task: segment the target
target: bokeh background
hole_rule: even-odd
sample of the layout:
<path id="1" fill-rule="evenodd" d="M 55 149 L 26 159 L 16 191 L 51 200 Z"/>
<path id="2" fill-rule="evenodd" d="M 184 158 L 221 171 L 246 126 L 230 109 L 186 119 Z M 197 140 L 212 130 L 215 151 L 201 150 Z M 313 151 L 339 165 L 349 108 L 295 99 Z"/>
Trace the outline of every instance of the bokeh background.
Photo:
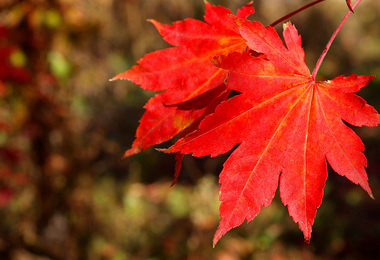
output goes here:
<path id="1" fill-rule="evenodd" d="M 138 122 L 144 112 L 143 105 L 154 93 L 144 91 L 129 81 L 108 82 L 110 78 L 128 69 L 147 53 L 168 47 L 147 19 L 154 19 L 164 24 L 187 18 L 203 19 L 204 1 L 198 0 L 0 0 L 0 259 L 24 260 L 67 259 L 115 260 L 128 259 L 213 259 L 224 260 L 249 259 L 380 259 L 380 128 L 354 128 L 365 144 L 370 184 L 376 200 L 372 200 L 361 188 L 330 170 L 323 203 L 317 214 L 310 244 L 304 243 L 302 233 L 291 219 L 277 194 L 272 204 L 262 210 L 256 219 L 227 233 L 213 250 L 212 238 L 218 224 L 218 175 L 228 154 L 213 158 L 199 158 L 185 157 L 181 174 L 176 185 L 170 188 L 174 167 L 174 156 L 160 153 L 151 148 L 130 158 L 120 159 L 132 143 Z M 319 74 L 321 80 L 341 75 L 360 74 L 380 75 L 380 2 L 376 0 L 364 0 L 349 19 L 335 41 L 323 64 Z M 328 0 L 291 18 L 302 36 L 308 64 L 311 70 L 331 35 L 347 11 L 344 0 Z M 256 13 L 249 18 L 268 24 L 310 1 L 300 0 L 254 0 Z M 380 80 L 378 76 L 372 83 L 358 93 L 380 112 Z M 249 1 L 208 0 L 211 3 L 226 6 L 234 12 Z M 167 147 L 173 142 L 168 142 L 158 147 Z"/>

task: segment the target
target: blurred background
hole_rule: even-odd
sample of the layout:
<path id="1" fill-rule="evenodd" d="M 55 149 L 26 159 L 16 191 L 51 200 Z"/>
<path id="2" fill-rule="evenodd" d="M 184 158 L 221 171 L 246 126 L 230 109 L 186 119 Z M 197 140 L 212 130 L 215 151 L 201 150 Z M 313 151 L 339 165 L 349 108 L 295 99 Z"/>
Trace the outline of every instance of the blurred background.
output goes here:
<path id="1" fill-rule="evenodd" d="M 183 169 L 176 185 L 170 188 L 174 169 L 174 155 L 160 153 L 151 148 L 129 158 L 121 159 L 124 152 L 131 146 L 145 102 L 154 95 L 127 81 L 108 82 L 111 77 L 130 68 L 147 53 L 168 47 L 147 19 L 153 19 L 166 24 L 187 18 L 203 19 L 204 1 L 197 0 L 0 0 L 0 259 L 24 260 L 67 259 L 134 259 L 213 259 L 224 260 L 249 259 L 380 259 L 380 128 L 354 128 L 365 144 L 370 184 L 376 200 L 371 200 L 364 190 L 330 170 L 325 192 L 325 196 L 314 223 L 311 244 L 304 243 L 302 233 L 292 220 L 277 194 L 272 204 L 262 210 L 256 219 L 227 233 L 213 250 L 212 238 L 219 222 L 218 175 L 228 154 L 213 158 L 184 158 Z M 376 0 L 364 0 L 344 26 L 326 57 L 319 74 L 321 80 L 352 74 L 380 75 L 380 2 Z M 311 70 L 331 35 L 347 11 L 345 0 L 327 0 L 322 3 L 291 18 L 302 36 L 308 64 Z M 299 0 L 255 0 L 253 4 L 256 11 L 250 18 L 268 24 L 311 1 Z M 380 79 L 378 77 L 358 93 L 380 112 Z M 223 5 L 234 12 L 249 1 L 208 0 L 211 4 Z M 167 142 L 158 147 L 168 147 L 172 142 Z M 280 24 L 276 29 L 283 30 Z"/>

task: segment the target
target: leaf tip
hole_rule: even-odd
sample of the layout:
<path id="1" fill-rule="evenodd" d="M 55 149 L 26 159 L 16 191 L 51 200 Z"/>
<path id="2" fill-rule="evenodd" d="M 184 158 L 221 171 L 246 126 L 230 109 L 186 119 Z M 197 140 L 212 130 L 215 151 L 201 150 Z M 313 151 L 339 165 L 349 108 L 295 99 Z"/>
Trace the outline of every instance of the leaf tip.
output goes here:
<path id="1" fill-rule="evenodd" d="M 155 148 L 156 151 L 167 153 L 171 153 L 171 151 L 167 148 Z"/>
<path id="2" fill-rule="evenodd" d="M 212 5 L 206 0 L 204 0 L 204 5 L 205 3 L 206 10 L 212 7 Z"/>
<path id="3" fill-rule="evenodd" d="M 175 172 L 174 177 L 172 183 L 170 187 L 171 187 L 176 183 L 179 176 L 179 174 L 181 170 L 183 157 L 184 157 L 184 154 L 183 154 L 179 152 L 176 153 L 176 159 L 175 157 L 176 162 L 175 167 Z"/>
<path id="4" fill-rule="evenodd" d="M 126 153 L 129 151 L 125 152 L 123 156 L 122 155 L 122 159 L 124 159 L 130 156 L 131 155 Z"/>
<path id="5" fill-rule="evenodd" d="M 219 240 L 219 237 L 217 240 L 214 236 L 213 243 L 213 247 L 214 249 Z"/>
<path id="6" fill-rule="evenodd" d="M 354 11 L 351 5 L 351 0 L 346 0 L 347 5 L 349 9 L 353 14 L 354 12 Z"/>
<path id="7" fill-rule="evenodd" d="M 287 22 L 283 24 L 283 29 L 284 31 L 290 27 L 291 25 L 292 27 L 292 23 L 291 22 Z"/>
<path id="8" fill-rule="evenodd" d="M 111 82 L 117 80 L 118 78 L 116 76 L 110 79 L 108 80 Z"/>
<path id="9" fill-rule="evenodd" d="M 237 11 L 236 16 L 240 18 L 245 19 L 250 15 L 254 13 L 255 11 L 253 7 L 253 1 L 251 1 Z"/>
<path id="10" fill-rule="evenodd" d="M 124 80 L 128 78 L 124 77 L 124 76 L 126 72 L 122 73 L 120 73 L 112 78 L 108 80 L 111 82 L 112 81 L 120 80 Z"/>
<path id="11" fill-rule="evenodd" d="M 219 225 L 219 227 L 214 236 L 213 241 L 213 247 L 214 249 L 216 245 L 223 235 L 225 235 L 229 229 L 223 228 Z"/>
<path id="12" fill-rule="evenodd" d="M 141 148 L 137 146 L 133 146 L 133 147 L 125 152 L 122 158 L 123 159 L 127 157 L 131 156 L 140 152 L 141 152 Z"/>
<path id="13" fill-rule="evenodd" d="M 147 21 L 153 24 L 160 33 L 160 30 L 164 27 L 163 24 L 160 23 L 153 19 L 147 19 Z"/>

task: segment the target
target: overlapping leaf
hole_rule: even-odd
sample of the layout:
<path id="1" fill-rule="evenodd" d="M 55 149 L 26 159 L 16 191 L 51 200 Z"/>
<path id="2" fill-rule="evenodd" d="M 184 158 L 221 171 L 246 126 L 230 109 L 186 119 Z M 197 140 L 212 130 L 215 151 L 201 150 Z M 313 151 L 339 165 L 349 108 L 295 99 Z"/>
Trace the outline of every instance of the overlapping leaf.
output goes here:
<path id="1" fill-rule="evenodd" d="M 226 97 L 225 92 L 230 91 L 223 86 L 228 74 L 225 70 L 215 67 L 211 61 L 214 56 L 226 54 L 233 52 L 242 52 L 246 47 L 245 40 L 240 36 L 237 26 L 228 16 L 231 12 L 227 8 L 214 6 L 206 2 L 205 23 L 197 20 L 192 19 L 176 22 L 172 25 L 164 25 L 152 20 L 152 22 L 166 41 L 176 47 L 154 52 L 146 55 L 131 69 L 116 76 L 113 80 L 120 79 L 128 79 L 139 85 L 144 89 L 158 91 L 165 90 L 164 92 L 155 96 L 145 105 L 146 111 L 140 122 L 132 148 L 125 152 L 125 156 L 129 156 L 149 147 L 170 139 L 188 127 L 207 113 L 214 112 L 208 106 L 216 101 L 221 102 L 220 97 Z M 245 18 L 253 12 L 253 7 L 249 4 L 239 10 L 237 14 L 238 17 Z M 193 101 L 196 97 L 207 97 L 206 102 Z M 222 85 L 217 93 L 213 90 Z M 186 102 L 186 106 L 179 105 Z"/>
<path id="2" fill-rule="evenodd" d="M 240 144 L 224 164 L 224 168 L 220 176 L 221 190 L 220 199 L 222 203 L 220 209 L 221 221 L 214 238 L 214 244 L 230 229 L 239 225 L 245 220 L 250 221 L 257 215 L 262 207 L 270 204 L 279 185 L 281 199 L 288 208 L 289 213 L 303 232 L 306 242 L 311 238 L 311 228 L 318 208 L 322 202 L 323 190 L 327 176 L 327 161 L 336 172 L 362 187 L 372 196 L 365 170 L 366 159 L 363 153 L 364 145 L 351 129 L 344 124 L 342 120 L 356 126 L 375 126 L 380 123 L 380 115 L 361 98 L 353 94 L 372 80 L 373 76 L 360 76 L 354 75 L 347 77 L 340 76 L 330 81 L 317 82 L 312 77 L 304 61 L 304 53 L 300 37 L 294 26 L 289 23 L 285 25 L 283 34 L 286 48 L 273 27 L 264 27 L 261 23 L 248 21 L 233 17 L 249 48 L 266 54 L 267 59 L 252 57 L 248 52 L 234 53 L 216 58 L 214 62 L 217 66 L 229 71 L 228 88 L 242 93 L 219 105 L 214 113 L 204 119 L 198 130 L 178 140 L 175 145 L 165 151 L 170 152 L 191 153 L 195 156 L 216 156 L 231 150 L 235 145 Z"/>

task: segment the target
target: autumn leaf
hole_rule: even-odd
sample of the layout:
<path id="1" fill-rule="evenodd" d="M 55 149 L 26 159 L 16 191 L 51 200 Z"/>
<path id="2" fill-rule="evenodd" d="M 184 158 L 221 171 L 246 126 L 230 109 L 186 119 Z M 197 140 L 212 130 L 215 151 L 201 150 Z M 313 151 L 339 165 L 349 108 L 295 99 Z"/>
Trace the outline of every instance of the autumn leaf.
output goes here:
<path id="1" fill-rule="evenodd" d="M 375 126 L 380 123 L 380 115 L 361 98 L 353 94 L 370 82 L 374 76 L 340 76 L 328 81 L 316 82 L 305 63 L 301 39 L 295 27 L 289 23 L 285 24 L 283 35 L 286 47 L 272 26 L 265 27 L 258 22 L 252 22 L 233 17 L 250 49 L 267 54 L 265 59 L 251 56 L 249 52 L 235 53 L 215 58 L 215 65 L 229 71 L 228 88 L 242 93 L 217 106 L 214 114 L 205 117 L 198 130 L 178 140 L 176 144 L 164 151 L 171 152 L 191 153 L 195 156 L 216 156 L 227 152 L 239 144 L 225 163 L 220 176 L 220 199 L 222 203 L 220 207 L 221 222 L 213 240 L 214 244 L 229 230 L 242 224 L 244 220 L 251 221 L 259 212 L 262 206 L 269 206 L 279 186 L 281 200 L 288 208 L 289 213 L 303 232 L 306 241 L 310 241 L 312 228 L 317 209 L 321 205 L 327 173 L 327 161 L 336 172 L 362 187 L 372 197 L 365 168 L 367 163 L 363 152 L 364 146 L 360 139 L 343 121 L 355 126 Z"/>
<path id="2" fill-rule="evenodd" d="M 220 101 L 221 94 L 229 90 L 225 88 L 224 83 L 228 72 L 213 65 L 212 58 L 218 55 L 225 55 L 231 52 L 242 52 L 246 47 L 245 40 L 239 35 L 237 25 L 227 16 L 233 14 L 227 9 L 220 6 L 214 6 L 205 1 L 206 6 L 205 19 L 207 23 L 193 19 L 188 19 L 176 22 L 172 25 L 164 25 L 152 20 L 151 21 L 166 41 L 175 47 L 158 51 L 148 54 L 129 70 L 116 76 L 111 80 L 122 79 L 128 79 L 139 85 L 145 90 L 160 91 L 165 90 L 164 92 L 153 97 L 145 106 L 146 111 L 141 120 L 136 133 L 136 138 L 131 148 L 125 152 L 125 157 L 135 154 L 153 145 L 158 144 L 170 139 L 191 125 L 207 113 L 213 113 L 207 107 L 216 100 Z M 254 11 L 251 3 L 237 11 L 237 17 L 245 18 Z M 214 93 L 202 103 L 191 100 L 208 93 Z M 183 102 L 187 103 L 186 108 L 179 106 Z M 214 89 L 220 89 L 216 94 Z M 192 126 L 195 130 L 198 125 Z"/>

